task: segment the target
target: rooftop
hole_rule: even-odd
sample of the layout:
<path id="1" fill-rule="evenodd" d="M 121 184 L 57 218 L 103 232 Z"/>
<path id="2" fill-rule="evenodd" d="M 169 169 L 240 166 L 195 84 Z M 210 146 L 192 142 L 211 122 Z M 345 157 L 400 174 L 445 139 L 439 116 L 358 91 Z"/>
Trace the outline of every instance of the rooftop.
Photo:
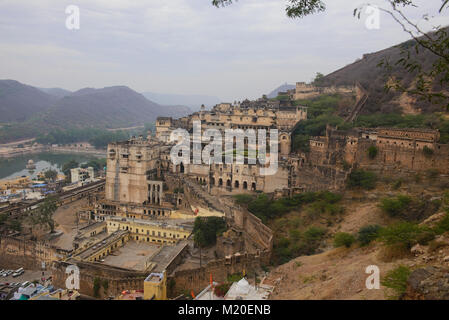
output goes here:
<path id="1" fill-rule="evenodd" d="M 165 229 L 169 229 L 185 231 L 189 231 L 193 230 L 192 221 L 187 219 L 173 219 L 160 221 L 154 220 L 149 220 L 130 218 L 116 217 L 112 216 L 108 216 L 107 219 L 109 221 L 113 221 L 121 223 L 128 223 L 132 222 L 134 224 L 145 226 L 151 226 L 160 227 Z"/>
<path id="2" fill-rule="evenodd" d="M 93 255 L 96 252 L 101 250 L 112 242 L 115 241 L 123 236 L 128 233 L 128 231 L 120 230 L 113 233 L 109 236 L 104 239 L 101 244 L 92 246 L 76 255 L 83 259 L 86 259 Z"/>
<path id="3" fill-rule="evenodd" d="M 145 282 L 159 283 L 160 282 L 164 279 L 164 274 L 162 273 L 151 273 L 145 280 Z"/>
<path id="4" fill-rule="evenodd" d="M 267 300 L 271 292 L 266 288 L 260 286 L 256 287 L 252 285 L 243 277 L 240 281 L 234 282 L 229 290 L 225 296 L 225 300 Z"/>

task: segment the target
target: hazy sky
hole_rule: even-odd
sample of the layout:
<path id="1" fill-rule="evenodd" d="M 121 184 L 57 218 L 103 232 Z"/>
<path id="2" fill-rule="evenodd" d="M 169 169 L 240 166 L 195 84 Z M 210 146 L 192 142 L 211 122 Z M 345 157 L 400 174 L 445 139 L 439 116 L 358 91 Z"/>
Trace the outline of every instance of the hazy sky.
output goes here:
<path id="1" fill-rule="evenodd" d="M 231 6 L 219 9 L 212 6 L 208 0 L 0 0 L 0 79 L 13 79 L 38 87 L 59 87 L 75 90 L 85 87 L 102 87 L 114 85 L 126 85 L 140 92 L 149 91 L 165 93 L 199 94 L 216 95 L 225 102 L 258 97 L 285 82 L 310 81 L 316 72 L 329 73 L 354 61 L 365 53 L 378 51 L 409 38 L 391 18 L 381 14 L 380 29 L 371 31 L 365 27 L 365 19 L 358 20 L 352 16 L 353 9 L 366 1 L 342 0 L 327 0 L 327 12 L 292 21 L 284 15 L 285 0 L 241 0 Z M 77 5 L 80 9 L 80 30 L 68 30 L 65 25 L 67 15 L 64 11 L 68 5 Z M 434 15 L 442 0 L 417 1 L 420 7 L 408 12 L 417 18 L 426 12 Z M 433 23 L 449 24 L 447 9 L 445 15 Z M 386 1 L 368 1 L 382 5 Z M 422 23 L 429 30 L 429 23 Z"/>

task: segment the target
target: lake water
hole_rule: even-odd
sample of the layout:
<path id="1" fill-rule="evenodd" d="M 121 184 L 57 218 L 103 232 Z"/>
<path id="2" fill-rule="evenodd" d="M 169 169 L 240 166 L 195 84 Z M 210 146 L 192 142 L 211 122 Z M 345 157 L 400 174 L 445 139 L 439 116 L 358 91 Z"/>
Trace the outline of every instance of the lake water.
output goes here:
<path id="1" fill-rule="evenodd" d="M 96 158 L 98 158 L 93 155 L 82 154 L 76 153 L 77 154 L 61 153 L 41 153 L 26 155 L 5 159 L 0 159 L 0 179 L 6 179 L 24 176 L 29 176 L 36 179 L 37 173 L 50 168 L 59 172 L 60 174 L 63 165 L 71 160 L 74 160 L 81 164 Z M 34 161 L 36 169 L 31 171 L 25 168 L 30 159 Z"/>

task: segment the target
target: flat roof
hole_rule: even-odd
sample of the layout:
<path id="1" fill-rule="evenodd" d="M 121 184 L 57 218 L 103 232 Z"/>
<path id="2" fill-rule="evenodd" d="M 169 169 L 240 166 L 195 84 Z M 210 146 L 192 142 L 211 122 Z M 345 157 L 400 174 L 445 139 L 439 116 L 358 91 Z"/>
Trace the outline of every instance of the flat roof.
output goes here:
<path id="1" fill-rule="evenodd" d="M 110 221 L 125 223 L 129 223 L 131 222 L 140 225 L 152 226 L 166 228 L 180 229 L 184 231 L 192 231 L 194 227 L 188 224 L 192 222 L 186 219 L 172 219 L 160 221 L 156 220 L 149 220 L 133 218 L 129 218 L 112 216 L 107 216 L 107 220 Z"/>
<path id="2" fill-rule="evenodd" d="M 95 253 L 103 249 L 107 246 L 112 242 L 115 241 L 121 237 L 128 233 L 128 231 L 122 230 L 118 230 L 113 233 L 104 239 L 105 243 L 98 244 L 90 247 L 83 251 L 77 255 L 83 259 L 85 259 L 89 257 Z"/>

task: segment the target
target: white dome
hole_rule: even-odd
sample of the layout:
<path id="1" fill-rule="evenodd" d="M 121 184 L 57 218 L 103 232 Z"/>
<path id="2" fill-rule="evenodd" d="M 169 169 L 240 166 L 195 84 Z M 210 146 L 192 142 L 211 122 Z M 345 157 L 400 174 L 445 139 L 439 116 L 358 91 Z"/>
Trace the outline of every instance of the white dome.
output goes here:
<path id="1" fill-rule="evenodd" d="M 235 293 L 239 295 L 246 295 L 248 294 L 250 290 L 250 286 L 248 282 L 245 278 L 242 278 L 237 284 L 235 289 Z"/>

